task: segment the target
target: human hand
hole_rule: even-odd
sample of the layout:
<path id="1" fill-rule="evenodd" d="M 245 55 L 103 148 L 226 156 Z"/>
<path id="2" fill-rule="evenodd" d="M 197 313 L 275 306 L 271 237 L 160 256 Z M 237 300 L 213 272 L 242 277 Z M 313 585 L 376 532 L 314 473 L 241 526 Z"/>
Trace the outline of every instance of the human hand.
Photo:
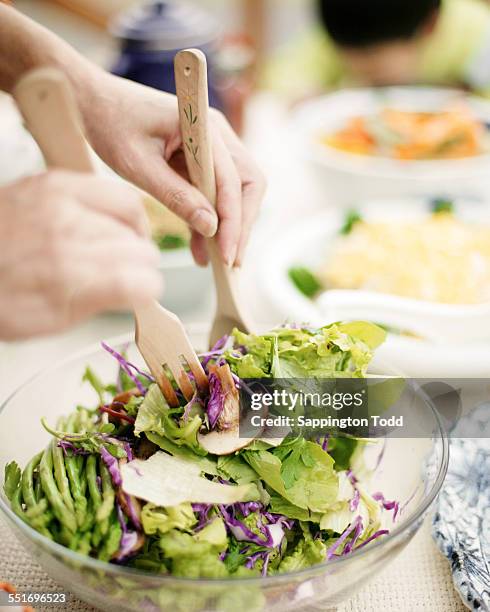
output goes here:
<path id="1" fill-rule="evenodd" d="M 208 259 L 204 237 L 212 237 L 217 231 L 217 240 L 222 257 L 227 264 L 239 266 L 242 262 L 246 245 L 265 190 L 264 178 L 223 115 L 214 109 L 210 109 L 210 125 L 213 143 L 217 192 L 216 212 L 203 195 L 190 184 L 182 148 L 177 101 L 177 97 L 100 72 L 92 71 L 86 86 L 79 89 L 79 100 L 89 141 L 100 157 L 119 174 L 149 193 L 188 223 L 192 231 L 191 247 L 196 262 L 205 266 Z"/>
<path id="2" fill-rule="evenodd" d="M 0 322 L 0 338 L 10 340 L 59 331 L 100 311 L 131 308 L 134 303 L 157 297 L 162 290 L 162 279 L 156 268 L 159 258 L 158 250 L 148 239 L 144 211 L 138 192 L 127 185 L 105 178 L 61 171 L 50 171 L 0 188 Z"/>

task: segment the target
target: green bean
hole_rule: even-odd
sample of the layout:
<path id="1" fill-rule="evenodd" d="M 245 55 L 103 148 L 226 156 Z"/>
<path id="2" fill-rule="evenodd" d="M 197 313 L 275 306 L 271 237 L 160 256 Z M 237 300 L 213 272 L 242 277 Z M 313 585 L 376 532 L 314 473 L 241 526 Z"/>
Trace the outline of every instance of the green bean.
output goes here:
<path id="1" fill-rule="evenodd" d="M 76 456 L 71 455 L 65 457 L 65 463 L 66 473 L 68 477 L 71 492 L 74 500 L 76 501 L 78 497 L 82 495 L 81 483 L 80 478 L 80 472 L 78 464 L 76 460 Z"/>
<path id="2" fill-rule="evenodd" d="M 52 536 L 47 526 L 54 516 L 47 509 L 47 503 L 41 505 L 39 510 L 36 505 L 29 510 L 36 510 L 31 516 L 28 511 L 24 511 L 22 506 L 23 502 L 22 487 L 20 484 L 12 496 L 11 503 L 11 507 L 15 514 L 34 529 L 52 540 Z M 44 512 L 39 512 L 40 510 Z"/>
<path id="3" fill-rule="evenodd" d="M 87 507 L 87 501 L 84 493 L 82 487 L 78 465 L 76 459 L 76 455 L 65 456 L 65 461 L 66 471 L 70 485 L 71 492 L 74 502 L 74 509 L 78 525 L 80 527 L 84 520 Z"/>
<path id="4" fill-rule="evenodd" d="M 52 447 L 56 442 L 53 441 L 44 451 L 39 467 L 39 472 L 43 491 L 49 502 L 54 515 L 61 525 L 66 527 L 73 534 L 77 527 L 75 515 L 66 507 L 53 475 L 53 464 Z"/>
<path id="5" fill-rule="evenodd" d="M 104 561 L 109 561 L 114 554 L 119 550 L 122 530 L 114 508 L 113 510 L 111 516 L 110 524 L 108 532 L 101 549 L 98 555 L 98 559 Z"/>
<path id="6" fill-rule="evenodd" d="M 91 543 L 91 533 L 86 533 L 82 534 L 78 543 L 78 546 L 77 551 L 83 554 L 88 555 L 89 555 L 90 552 L 92 548 Z"/>
<path id="7" fill-rule="evenodd" d="M 63 525 L 62 524 L 58 534 L 58 536 L 59 542 L 63 544 L 64 546 L 69 547 L 71 542 L 73 538 L 76 534 L 70 531 Z"/>
<path id="8" fill-rule="evenodd" d="M 77 469 L 79 473 L 81 473 L 84 465 L 84 456 L 80 454 L 81 455 L 75 455 L 74 457 L 76 469 Z"/>
<path id="9" fill-rule="evenodd" d="M 81 536 L 80 532 L 76 532 L 76 533 L 72 535 L 69 541 L 68 546 L 71 550 L 75 550 L 76 551 L 78 549 L 81 537 Z"/>
<path id="10" fill-rule="evenodd" d="M 102 504 L 102 496 L 97 483 L 97 455 L 90 455 L 87 459 L 86 466 L 87 484 L 90 496 L 93 502 L 94 509 L 97 512 Z M 95 542 L 100 542 L 100 538 L 107 532 L 108 526 L 108 520 L 104 518 L 104 520 L 97 522 L 94 546 L 98 546 Z"/>
<path id="11" fill-rule="evenodd" d="M 87 505 L 87 509 L 85 515 L 84 521 L 80 527 L 80 531 L 85 532 L 89 531 L 92 527 L 95 522 L 95 511 L 93 507 L 93 503 L 91 499 L 89 499 Z"/>
<path id="12" fill-rule="evenodd" d="M 98 548 L 102 540 L 103 534 L 101 528 L 101 524 L 96 522 L 94 530 L 93 529 L 92 534 L 91 541 L 94 548 Z"/>
<path id="13" fill-rule="evenodd" d="M 109 529 L 109 519 L 107 518 L 102 521 L 97 523 L 98 527 L 99 525 L 100 532 L 102 536 L 106 535 Z"/>
<path id="14" fill-rule="evenodd" d="M 87 487 L 88 485 L 84 461 L 84 457 L 81 457 L 82 461 L 81 468 L 79 469 L 80 479 L 80 490 L 82 495 L 86 498 L 87 492 Z"/>
<path id="15" fill-rule="evenodd" d="M 33 506 L 26 510 L 25 514 L 28 519 L 33 519 L 43 514 L 47 511 L 49 506 L 47 498 L 43 498 Z"/>
<path id="16" fill-rule="evenodd" d="M 88 456 L 86 463 L 86 472 L 87 482 L 89 493 L 96 511 L 99 508 L 102 502 L 101 494 L 98 487 L 97 482 L 97 456 L 94 454 Z"/>
<path id="17" fill-rule="evenodd" d="M 112 483 L 112 479 L 108 469 L 101 458 L 100 463 L 100 468 L 102 484 L 102 505 L 97 509 L 96 520 L 102 522 L 109 518 L 114 508 L 115 494 Z"/>
<path id="18" fill-rule="evenodd" d="M 36 506 L 36 498 L 34 490 L 33 473 L 35 469 L 38 465 L 41 459 L 43 453 L 42 451 L 34 456 L 23 471 L 21 481 L 22 493 L 24 502 L 28 508 Z"/>
<path id="19" fill-rule="evenodd" d="M 78 433 L 83 433 L 92 430 L 92 424 L 90 416 L 88 410 L 85 408 L 79 408 L 77 411 L 78 417 L 77 421 L 78 429 Z"/>
<path id="20" fill-rule="evenodd" d="M 40 516 L 32 519 L 28 521 L 31 527 L 35 529 L 47 537 L 53 539 L 49 529 L 50 524 L 54 518 L 52 511 L 48 511 Z"/>
<path id="21" fill-rule="evenodd" d="M 38 502 L 43 498 L 43 494 L 40 477 L 38 472 L 36 472 L 35 477 L 34 492 L 37 503 Z"/>
<path id="22" fill-rule="evenodd" d="M 29 523 L 33 528 L 35 528 L 46 526 L 54 519 L 54 515 L 50 509 L 42 514 L 30 518 L 26 517 Z"/>
<path id="23" fill-rule="evenodd" d="M 14 513 L 27 523 L 27 521 L 22 506 L 22 488 L 19 484 L 15 491 L 10 499 L 11 507 Z"/>
<path id="24" fill-rule="evenodd" d="M 70 490 L 69 481 L 66 472 L 63 449 L 58 445 L 56 440 L 52 440 L 52 449 L 54 472 L 56 482 L 63 501 L 67 508 L 72 512 L 74 512 L 74 505 Z M 60 418 L 58 426 L 62 428 L 65 424 Z"/>
<path id="25" fill-rule="evenodd" d="M 76 433 L 77 413 L 73 412 L 67 417 L 65 425 L 65 431 L 68 433 Z"/>

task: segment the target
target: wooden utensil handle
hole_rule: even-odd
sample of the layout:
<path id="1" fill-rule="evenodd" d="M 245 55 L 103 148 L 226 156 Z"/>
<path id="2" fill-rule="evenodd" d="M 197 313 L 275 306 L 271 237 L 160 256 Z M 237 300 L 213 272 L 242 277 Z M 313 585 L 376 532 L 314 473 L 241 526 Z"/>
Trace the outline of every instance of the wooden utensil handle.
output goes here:
<path id="1" fill-rule="evenodd" d="M 184 152 L 191 181 L 205 196 L 212 205 L 216 206 L 216 188 L 211 138 L 209 126 L 209 110 L 206 56 L 198 49 L 188 49 L 178 53 L 174 60 L 176 91 L 178 99 L 180 122 Z"/>
<path id="2" fill-rule="evenodd" d="M 24 119 L 26 126 L 40 147 L 48 167 L 55 167 L 82 172 L 93 172 L 93 165 L 89 150 L 83 134 L 82 123 L 74 95 L 66 76 L 60 71 L 54 68 L 39 68 L 30 72 L 19 81 L 13 91 L 13 95 Z"/>

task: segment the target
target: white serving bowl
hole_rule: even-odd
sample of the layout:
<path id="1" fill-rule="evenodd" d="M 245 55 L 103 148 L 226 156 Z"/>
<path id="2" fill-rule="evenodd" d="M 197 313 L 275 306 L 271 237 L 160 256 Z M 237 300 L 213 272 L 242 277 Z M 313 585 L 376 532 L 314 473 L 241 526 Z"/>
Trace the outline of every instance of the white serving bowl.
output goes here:
<path id="1" fill-rule="evenodd" d="M 490 153 L 468 158 L 441 160 L 397 160 L 386 158 L 353 154 L 336 149 L 320 142 L 322 134 L 335 132 L 354 116 L 371 115 L 386 107 L 414 111 L 433 111 L 442 110 L 455 101 L 462 100 L 483 123 L 490 123 L 490 103 L 482 99 L 466 95 L 462 92 L 454 89 L 416 87 L 394 87 L 390 88 L 344 90 L 306 102 L 298 107 L 291 120 L 291 129 L 296 149 L 307 162 L 313 180 L 317 185 L 317 191 L 321 200 L 344 206 L 362 198 L 378 197 L 445 195 L 464 197 L 476 197 L 490 194 Z"/>
<path id="2" fill-rule="evenodd" d="M 318 213 L 271 237 L 257 270 L 259 287 L 276 320 L 285 320 L 322 325 L 341 319 L 342 315 L 324 307 L 321 299 L 311 300 L 299 292 L 288 277 L 288 270 L 294 266 L 305 266 L 315 270 L 328 256 L 328 245 L 337 237 L 344 220 L 344 211 L 336 209 Z M 438 343 L 417 339 L 412 337 L 389 334 L 386 342 L 378 349 L 373 364 L 376 371 L 377 364 L 386 363 L 410 377 L 485 377 L 490 375 L 490 329 L 482 331 L 482 340 L 469 343 L 451 342 L 451 338 Z M 365 219 L 415 219 L 428 213 L 429 208 L 426 200 L 412 198 L 408 199 L 367 201 L 356 208 Z M 455 203 L 456 214 L 463 219 L 484 221 L 490 225 L 490 207 L 482 201 L 459 201 Z M 430 303 L 418 301 L 421 305 Z"/>

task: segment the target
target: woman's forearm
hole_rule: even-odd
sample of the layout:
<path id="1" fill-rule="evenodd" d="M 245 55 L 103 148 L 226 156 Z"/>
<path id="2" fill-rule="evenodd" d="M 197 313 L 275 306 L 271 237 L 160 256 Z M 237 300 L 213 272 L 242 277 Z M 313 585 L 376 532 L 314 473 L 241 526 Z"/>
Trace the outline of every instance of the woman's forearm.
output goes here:
<path id="1" fill-rule="evenodd" d="M 10 92 L 19 78 L 27 71 L 37 67 L 46 66 L 54 66 L 62 70 L 72 82 L 75 87 L 75 91 L 88 87 L 98 69 L 61 39 L 45 28 L 26 17 L 15 9 L 0 3 L 0 89 Z"/>

